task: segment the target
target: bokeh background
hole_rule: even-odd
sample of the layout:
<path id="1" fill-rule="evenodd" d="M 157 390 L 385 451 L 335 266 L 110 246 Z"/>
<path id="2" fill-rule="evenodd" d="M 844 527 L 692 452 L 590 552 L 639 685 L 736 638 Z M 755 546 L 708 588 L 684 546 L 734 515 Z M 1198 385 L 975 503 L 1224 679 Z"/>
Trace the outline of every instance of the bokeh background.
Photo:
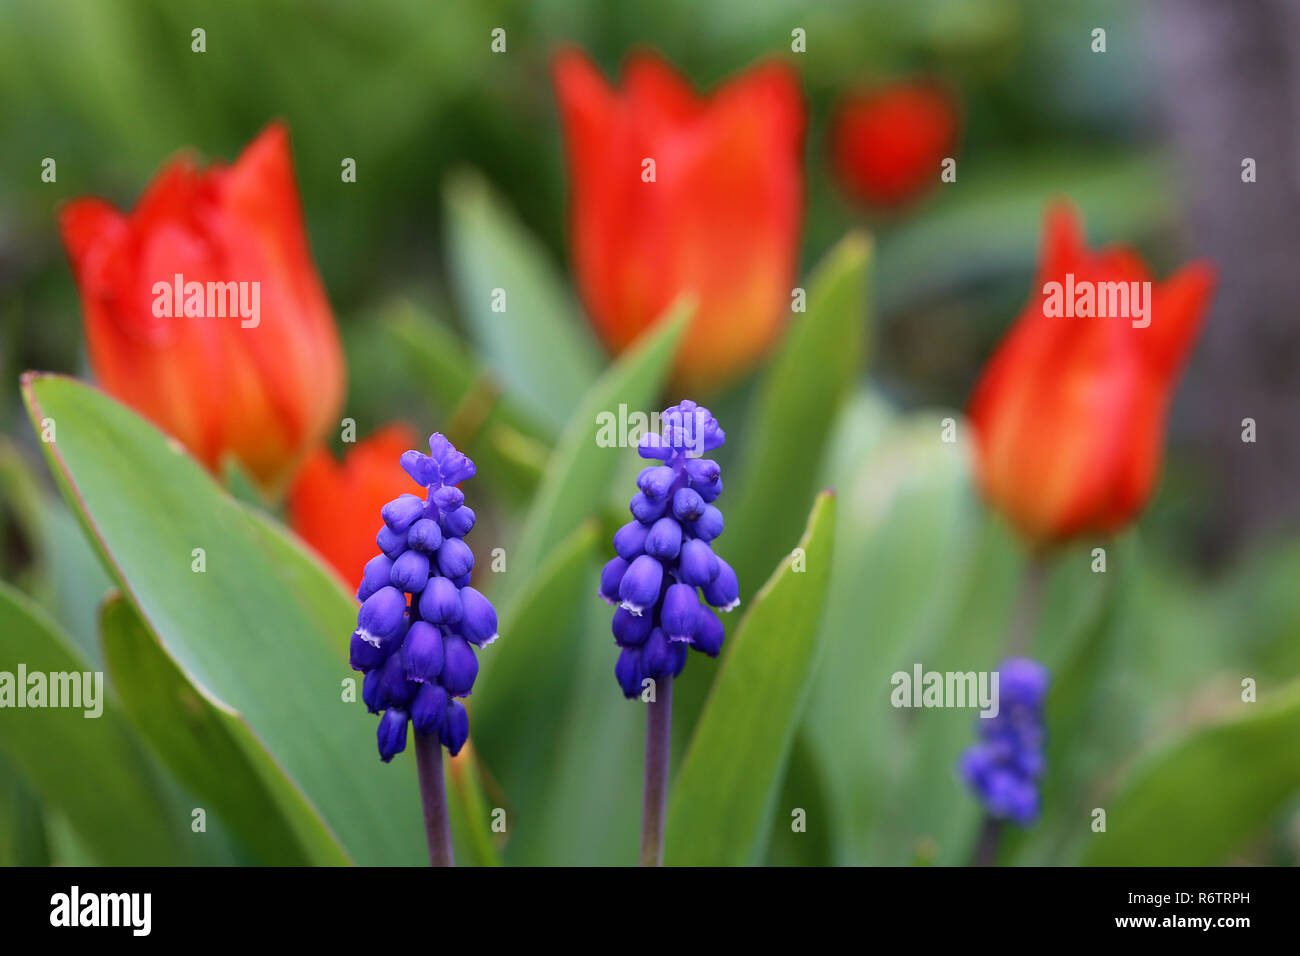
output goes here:
<path id="1" fill-rule="evenodd" d="M 40 458 L 15 385 L 23 368 L 86 373 L 79 300 L 56 229 L 60 202 L 91 193 L 129 208 L 164 160 L 183 147 L 230 160 L 273 117 L 288 123 L 312 248 L 342 332 L 350 374 L 345 409 L 363 435 L 395 419 L 435 427 L 453 411 L 402 358 L 412 322 L 473 352 L 475 315 L 458 301 L 450 225 L 467 175 L 482 177 L 558 275 L 567 275 L 564 163 L 548 61 L 563 44 L 584 48 L 611 77 L 630 49 L 655 49 L 704 90 L 762 57 L 784 58 L 797 69 L 809 107 L 801 276 L 852 227 L 874 233 L 868 357 L 819 471 L 844 497 L 822 667 L 793 751 L 782 803 L 837 822 L 800 840 L 778 835 L 763 852 L 770 862 L 964 862 L 977 818 L 952 770 L 970 715 L 922 720 L 887 708 L 887 675 L 900 666 L 968 662 L 1004 628 L 1020 556 L 1008 533 L 975 500 L 966 467 L 936 447 L 937 421 L 963 406 L 981 366 L 1029 294 L 1046 203 L 1065 195 L 1081 209 L 1092 243 L 1133 243 L 1161 277 L 1198 255 L 1216 263 L 1221 278 L 1204 336 L 1174 407 L 1165 477 L 1138 530 L 1121 537 L 1107 580 L 1086 573 L 1087 548 L 1062 560 L 1049 588 L 1040 654 L 1054 669 L 1085 668 L 1071 711 L 1054 725 L 1044 822 L 1007 846 L 1007 861 L 1063 863 L 1089 859 L 1085 809 L 1105 805 L 1131 767 L 1233 710 L 1242 677 L 1257 678 L 1262 700 L 1300 671 L 1300 508 L 1300 328 L 1293 305 L 1300 297 L 1300 144 L 1294 119 L 1300 96 L 1300 12 L 1286 0 L 1231 4 L 1210 1 L 864 0 L 820 3 L 561 0 L 432 5 L 411 0 L 232 3 L 7 0 L 0 16 L 0 382 L 8 455 L 35 466 Z M 871 213 L 849 201 L 830 173 L 826 142 L 834 102 L 856 83 L 935 76 L 956 93 L 963 114 L 957 178 L 898 213 Z M 1300 851 L 1300 737 L 1286 754 L 1264 746 L 1249 761 L 1278 798 L 1262 809 L 1227 800 L 1202 826 L 1234 834 L 1205 861 L 1293 862 Z M 590 821 L 583 808 L 615 806 L 630 793 L 596 751 L 579 758 L 570 749 L 557 826 L 587 819 L 582 838 L 565 847 L 575 861 L 606 861 L 631 845 L 635 828 Z M 2 572 L 89 632 L 94 604 L 68 607 L 65 567 L 42 561 L 8 478 Z M 753 377 L 708 402 L 722 421 L 743 420 L 755 389 Z M 490 520 L 505 529 L 526 494 L 527 476 L 496 489 Z M 1178 859 L 1174 837 L 1135 849 L 1124 861 Z M 12 825 L 0 847 L 4 859 L 21 859 L 26 832 Z M 547 860 L 559 837 L 512 851 L 522 861 Z M 491 29 L 507 30 L 507 53 L 484 55 Z M 807 30 L 807 53 L 790 54 L 791 28 Z M 1258 443 L 1241 444 L 1242 418 L 1258 421 Z M 40 160 L 57 158 L 58 182 L 41 182 Z M 206 29 L 207 53 L 190 52 L 190 29 Z M 340 182 L 342 158 L 357 159 L 357 182 Z M 54 835 L 52 854 L 75 853 L 76 839 Z M 1241 182 L 1242 158 L 1256 159 L 1258 182 Z M 1107 52 L 1089 50 L 1093 28 L 1106 29 Z M 48 526 L 75 535 L 69 516 L 53 514 Z"/>

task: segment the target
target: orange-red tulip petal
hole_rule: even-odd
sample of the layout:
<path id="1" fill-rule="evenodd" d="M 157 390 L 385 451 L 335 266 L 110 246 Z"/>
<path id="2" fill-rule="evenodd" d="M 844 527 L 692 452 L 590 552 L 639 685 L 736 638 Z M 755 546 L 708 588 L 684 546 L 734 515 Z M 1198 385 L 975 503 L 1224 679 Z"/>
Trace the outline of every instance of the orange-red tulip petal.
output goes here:
<path id="1" fill-rule="evenodd" d="M 1128 525 L 1148 502 L 1160 471 L 1167 413 L 1172 394 L 1207 311 L 1215 280 L 1213 267 L 1204 261 L 1189 264 L 1164 281 L 1154 281 L 1140 259 L 1127 248 L 1088 250 L 1075 212 L 1063 203 L 1049 210 L 1038 286 L 1028 304 L 987 365 L 971 397 L 968 412 L 975 431 L 977 478 L 985 495 L 1034 546 L 1045 546 L 1081 535 L 1112 533 Z M 1047 283 L 1066 283 L 1068 275 L 1073 283 L 1150 282 L 1149 326 L 1139 318 L 1060 315 L 1048 307 Z"/>
<path id="2" fill-rule="evenodd" d="M 398 463 L 403 452 L 417 447 L 417 434 L 406 425 L 389 425 L 349 448 L 340 464 L 327 449 L 318 448 L 308 455 L 290 485 L 287 502 L 290 524 L 294 531 L 332 565 L 350 589 L 361 579 L 366 562 L 377 553 L 376 536 L 380 526 L 376 516 L 384 505 L 403 493 L 417 494 L 422 492 Z"/>
<path id="3" fill-rule="evenodd" d="M 675 381 L 684 387 L 710 389 L 735 378 L 752 366 L 776 337 L 789 310 L 796 269 L 803 198 L 802 155 L 805 109 L 793 71 L 780 64 L 763 64 L 747 70 L 706 97 L 697 95 L 666 63 L 649 54 L 637 54 L 626 63 L 622 90 L 611 87 L 584 54 L 569 50 L 556 58 L 553 73 L 566 145 L 570 186 L 570 239 L 573 269 L 588 315 L 609 349 L 622 352 L 682 294 L 693 294 L 698 310 L 676 359 Z"/>
<path id="4" fill-rule="evenodd" d="M 831 127 L 830 150 L 834 172 L 848 193 L 864 204 L 885 208 L 897 208 L 916 199 L 940 181 L 942 160 L 953 155 L 960 131 L 960 115 L 953 97 L 941 86 L 927 79 L 895 83 L 848 94 L 837 107 Z"/>
<path id="5" fill-rule="evenodd" d="M 285 127 L 274 122 L 257 137 L 231 167 L 218 163 L 202 170 L 184 153 L 166 164 L 129 215 L 94 197 L 71 202 L 61 213 L 62 233 L 82 299 L 90 364 L 100 385 L 180 440 L 205 465 L 214 471 L 230 455 L 264 486 L 275 486 L 321 437 L 337 415 L 344 388 L 344 361 L 332 313 L 309 250 Z M 227 308 L 226 300 L 203 297 L 203 316 L 176 314 L 175 301 L 163 301 L 157 284 L 173 285 L 178 274 L 185 284 L 246 283 L 248 318 Z"/>

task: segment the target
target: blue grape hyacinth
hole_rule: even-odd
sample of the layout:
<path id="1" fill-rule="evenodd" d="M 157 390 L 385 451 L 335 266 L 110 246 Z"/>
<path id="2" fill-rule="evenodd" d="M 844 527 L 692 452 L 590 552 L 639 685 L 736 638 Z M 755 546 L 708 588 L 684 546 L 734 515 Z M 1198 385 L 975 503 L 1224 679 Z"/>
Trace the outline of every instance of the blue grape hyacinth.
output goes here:
<path id="1" fill-rule="evenodd" d="M 661 432 L 644 435 L 638 450 L 642 458 L 658 462 L 643 469 L 637 479 L 638 490 L 629 504 L 634 519 L 619 529 L 613 539 L 616 556 L 606 564 L 601 574 L 600 595 L 616 608 L 612 622 L 613 636 L 621 649 L 614 672 L 625 697 L 636 698 L 645 679 L 658 681 L 681 674 L 691 648 L 715 658 L 721 650 L 725 629 L 713 608 L 728 612 L 740 604 L 736 572 L 713 551 L 712 543 L 723 531 L 723 515 L 713 503 L 723 490 L 718 463 L 701 456 L 723 445 L 726 436 L 708 409 L 688 400 L 663 412 Z"/>
<path id="2" fill-rule="evenodd" d="M 980 740 L 965 752 L 960 761 L 961 774 L 991 816 L 1025 826 L 1033 822 L 1039 811 L 1038 781 L 1045 768 L 1044 748 L 1045 744 L 1044 703 L 1050 679 L 1048 672 L 1041 664 L 1027 658 L 1011 658 L 999 666 L 999 710 L 996 716 L 977 719 Z"/>
<path id="3" fill-rule="evenodd" d="M 459 699 L 470 695 L 479 668 L 475 650 L 497 639 L 497 617 L 491 602 L 469 584 L 475 556 L 462 539 L 474 526 L 475 516 L 457 485 L 475 475 L 475 464 L 438 432 L 429 438 L 430 455 L 411 450 L 401 456 L 401 467 L 428 492 L 424 498 L 405 493 L 381 508 L 382 524 L 376 542 L 380 552 L 366 564 L 357 597 L 361 604 L 350 647 L 351 666 L 364 674 L 362 695 L 369 712 L 381 714 L 377 735 L 380 758 L 386 762 L 405 748 L 408 723 L 420 734 L 436 735 L 453 756 L 459 752 L 468 736 L 468 714 Z"/>

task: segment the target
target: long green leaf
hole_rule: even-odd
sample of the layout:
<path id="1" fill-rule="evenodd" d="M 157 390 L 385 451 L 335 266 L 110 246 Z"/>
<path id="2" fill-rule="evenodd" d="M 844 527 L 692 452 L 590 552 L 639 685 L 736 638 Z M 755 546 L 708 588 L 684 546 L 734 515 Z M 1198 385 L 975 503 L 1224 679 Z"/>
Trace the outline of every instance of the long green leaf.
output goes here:
<path id="1" fill-rule="evenodd" d="M 515 222 L 479 175 L 467 172 L 452 177 L 446 190 L 447 238 L 454 288 L 480 353 L 505 387 L 556 429 L 564 425 L 598 375 L 601 361 L 597 348 L 578 321 L 580 313 L 537 242 Z"/>
<path id="2" fill-rule="evenodd" d="M 870 242 L 861 234 L 850 234 L 828 253 L 809 282 L 806 313 L 795 315 L 763 380 L 757 406 L 746 425 L 749 440 L 743 460 L 727 479 L 740 495 L 727 510 L 727 533 L 721 541 L 721 550 L 736 570 L 743 588 L 754 586 L 798 540 L 802 520 L 816 492 L 821 462 L 840 406 L 850 393 L 861 359 L 865 329 L 866 272 L 870 253 Z"/>
<path id="3" fill-rule="evenodd" d="M 204 696 L 167 655 L 156 638 L 121 596 L 114 596 L 101 609 L 101 628 L 106 661 L 126 713 L 158 755 L 207 807 L 216 812 L 262 863 L 281 865 L 340 864 L 348 862 L 347 856 L 296 787 L 286 777 L 237 713 Z"/>
<path id="4" fill-rule="evenodd" d="M 126 598 L 194 686 L 241 715 L 269 754 L 314 806 L 351 858 L 360 863 L 417 863 L 424 856 L 412 760 L 381 766 L 374 749 L 375 724 L 359 701 L 346 701 L 348 682 L 356 679 L 347 662 L 343 641 L 354 625 L 355 604 L 323 570 L 293 548 L 274 548 L 262 528 L 172 441 L 123 406 L 85 384 L 61 376 L 24 376 L 23 395 L 35 422 L 51 417 L 57 424 L 57 441 L 43 446 L 55 476 Z M 195 571 L 196 548 L 203 548 L 205 571 Z M 326 582 L 312 591 L 303 586 L 308 579 Z"/>
<path id="5" fill-rule="evenodd" d="M 580 401 L 551 456 L 512 557 L 506 592 L 513 595 L 536 569 L 544 556 L 577 525 L 600 510 L 606 498 L 611 477 L 635 450 L 618 447 L 603 447 L 597 442 L 597 426 L 601 413 L 618 415 L 620 406 L 647 412 L 665 380 L 678 342 L 693 311 L 689 305 L 677 304 L 604 373 Z"/>
<path id="6" fill-rule="evenodd" d="M 835 497 L 825 491 L 815 499 L 797 559 L 787 556 L 758 594 L 734 635 L 729 639 L 722 666 L 679 771 L 669 807 L 665 859 L 671 864 L 735 865 L 757 862 L 768 841 L 766 828 L 812 675 L 820 644 L 819 620 L 830 577 L 834 541 Z M 777 826 L 784 815 L 792 808 L 780 808 Z"/>
<path id="7" fill-rule="evenodd" d="M 174 865 L 196 861 L 196 850 L 188 830 L 189 812 L 163 797 L 157 777 L 99 672 L 100 715 L 88 718 L 86 707 L 16 707 L 16 699 L 6 701 L 0 713 L 0 748 L 46 805 L 65 814 L 83 844 L 105 863 L 120 865 Z M 0 581 L 0 668 L 1 680 L 17 684 L 20 665 L 27 675 L 78 674 L 82 684 L 94 671 L 92 665 L 27 597 Z M 9 690 L 26 695 L 27 687 L 11 686 Z"/>
<path id="8" fill-rule="evenodd" d="M 1197 866 L 1218 864 L 1271 821 L 1300 791 L 1300 680 L 1294 681 L 1258 703 L 1234 703 L 1246 715 L 1198 729 L 1156 753 L 1133 770 L 1114 796 L 1098 803 L 1106 812 L 1106 831 L 1092 833 L 1082 861 L 1089 865 Z M 1081 828 L 1092 824 L 1089 816 L 1078 821 Z"/>

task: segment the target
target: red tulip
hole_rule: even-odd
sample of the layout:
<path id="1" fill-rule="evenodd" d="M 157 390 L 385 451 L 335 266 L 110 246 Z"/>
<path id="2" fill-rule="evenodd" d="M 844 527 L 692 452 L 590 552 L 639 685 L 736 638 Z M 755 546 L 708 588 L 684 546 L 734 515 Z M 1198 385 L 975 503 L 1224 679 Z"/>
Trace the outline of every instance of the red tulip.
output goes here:
<path id="1" fill-rule="evenodd" d="M 790 69 L 776 63 L 754 67 L 703 99 L 665 63 L 649 54 L 636 55 L 625 66 L 623 90 L 613 90 L 585 56 L 569 51 L 555 61 L 554 76 L 567 147 L 570 186 L 570 243 L 577 282 L 593 325 L 613 352 L 624 350 L 683 293 L 693 293 L 698 310 L 676 359 L 676 381 L 686 387 L 714 386 L 747 370 L 774 339 L 789 311 L 797 258 L 802 202 L 801 154 L 805 112 L 796 80 Z"/>
<path id="2" fill-rule="evenodd" d="M 1214 284 L 1214 269 L 1206 262 L 1191 263 L 1163 282 L 1154 282 L 1139 257 L 1126 247 L 1089 251 L 1074 210 L 1062 204 L 1049 211 L 1039 287 L 983 372 L 970 401 L 969 416 L 974 427 L 978 479 L 986 496 L 1031 541 L 1042 546 L 1077 535 L 1111 533 L 1130 523 L 1148 501 L 1160 469 L 1166 415 L 1172 392 L 1198 333 Z"/>
<path id="3" fill-rule="evenodd" d="M 132 213 L 123 214 L 102 200 L 89 198 L 70 203 L 60 215 L 63 237 L 82 297 L 90 363 L 101 386 L 176 437 L 208 468 L 216 470 L 226 456 L 234 456 L 262 485 L 273 486 L 322 435 L 338 413 L 343 391 L 344 362 L 332 313 L 310 254 L 284 126 L 272 123 L 233 165 L 198 169 L 192 156 L 180 155 L 163 168 Z"/>
<path id="4" fill-rule="evenodd" d="M 406 491 L 413 494 L 421 492 L 398 463 L 402 453 L 417 446 L 415 432 L 405 425 L 389 425 L 349 449 L 340 465 L 326 449 L 318 448 L 308 455 L 290 486 L 287 505 L 291 527 L 335 568 L 350 589 L 361 579 L 365 563 L 377 553 L 376 538 L 379 526 L 375 517 L 384 505 Z"/>
<path id="5" fill-rule="evenodd" d="M 850 95 L 839 105 L 832 125 L 830 146 L 834 169 L 847 191 L 864 204 L 895 208 L 911 201 L 940 181 L 942 161 L 952 155 L 957 142 L 960 123 L 959 113 L 951 96 L 941 87 L 927 80 L 894 84 Z"/>

